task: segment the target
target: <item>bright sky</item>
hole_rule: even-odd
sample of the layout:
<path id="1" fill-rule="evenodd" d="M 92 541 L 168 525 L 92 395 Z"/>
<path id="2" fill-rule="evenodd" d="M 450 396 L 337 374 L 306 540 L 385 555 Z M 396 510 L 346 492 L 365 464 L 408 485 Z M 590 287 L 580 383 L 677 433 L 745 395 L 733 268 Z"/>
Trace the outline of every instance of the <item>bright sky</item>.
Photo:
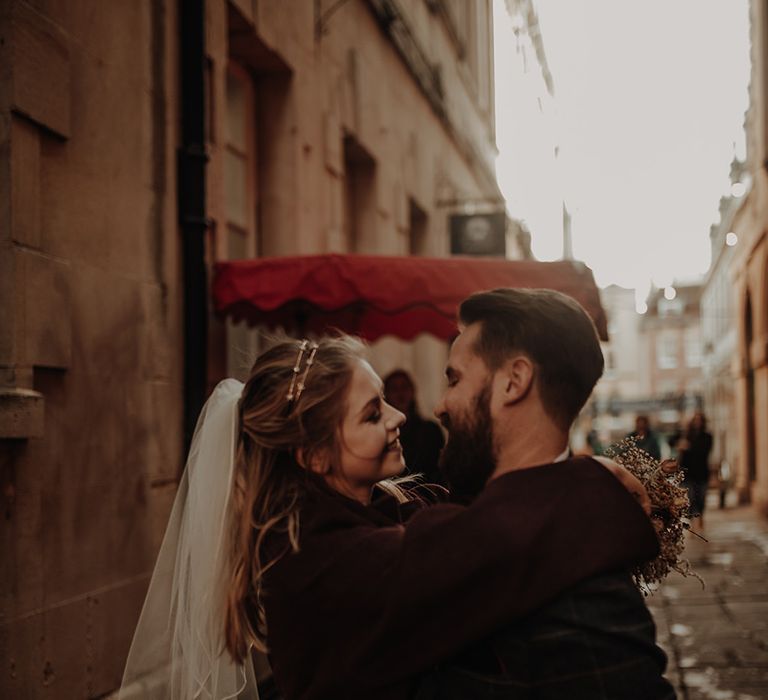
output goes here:
<path id="1" fill-rule="evenodd" d="M 593 268 L 598 283 L 646 289 L 652 279 L 659 287 L 706 272 L 709 262 L 709 227 L 718 220 L 719 197 L 729 192 L 729 165 L 735 153 L 744 159 L 743 118 L 748 105 L 749 57 L 748 0 L 533 0 L 554 85 L 554 101 L 545 92 L 537 62 L 528 59 L 526 73 L 504 0 L 494 0 L 498 163 L 498 179 L 512 215 L 524 219 L 531 230 L 534 255 L 541 260 L 557 259 L 562 252 L 562 200 L 571 212 L 574 255 Z"/>

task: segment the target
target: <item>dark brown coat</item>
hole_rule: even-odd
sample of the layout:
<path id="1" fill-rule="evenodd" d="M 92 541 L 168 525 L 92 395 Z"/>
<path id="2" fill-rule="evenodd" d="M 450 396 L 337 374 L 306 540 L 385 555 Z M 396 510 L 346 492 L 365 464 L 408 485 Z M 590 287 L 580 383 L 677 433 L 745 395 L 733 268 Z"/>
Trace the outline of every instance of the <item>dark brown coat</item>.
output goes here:
<path id="1" fill-rule="evenodd" d="M 595 574 L 630 566 L 656 556 L 659 546 L 651 524 L 633 498 L 605 468 L 587 457 L 509 473 L 492 481 L 470 507 L 446 503 L 425 507 L 420 501 L 401 508 L 386 498 L 368 508 L 313 481 L 301 506 L 300 552 L 284 556 L 267 574 L 265 603 L 269 633 L 270 658 L 277 683 L 286 700 L 409 698 L 419 674 L 552 599 L 575 584 Z M 284 542 L 273 540 L 269 548 L 284 547 Z"/>

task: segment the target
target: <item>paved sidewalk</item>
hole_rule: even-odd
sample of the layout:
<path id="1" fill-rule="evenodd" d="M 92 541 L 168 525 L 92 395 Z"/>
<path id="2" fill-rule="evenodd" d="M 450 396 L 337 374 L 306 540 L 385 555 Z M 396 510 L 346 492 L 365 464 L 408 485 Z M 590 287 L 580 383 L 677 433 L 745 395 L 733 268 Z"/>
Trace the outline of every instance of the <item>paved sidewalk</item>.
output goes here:
<path id="1" fill-rule="evenodd" d="M 705 581 L 705 588 L 697 579 L 672 573 L 659 591 L 647 599 L 657 623 L 659 642 L 669 655 L 669 678 L 676 686 L 680 700 L 768 700 L 768 520 L 758 516 L 749 508 L 729 508 L 719 511 L 716 500 L 708 502 L 705 536 L 707 543 L 690 536 L 686 555 L 692 567 Z"/>

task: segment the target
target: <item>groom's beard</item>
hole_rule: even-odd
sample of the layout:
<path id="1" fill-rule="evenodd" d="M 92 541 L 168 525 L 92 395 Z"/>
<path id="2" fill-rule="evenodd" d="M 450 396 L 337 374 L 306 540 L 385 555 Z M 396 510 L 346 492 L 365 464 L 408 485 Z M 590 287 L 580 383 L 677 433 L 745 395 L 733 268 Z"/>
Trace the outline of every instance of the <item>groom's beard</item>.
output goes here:
<path id="1" fill-rule="evenodd" d="M 450 489 L 451 500 L 461 503 L 468 503 L 480 493 L 497 466 L 494 446 L 492 422 L 490 412 L 490 385 L 486 385 L 478 394 L 469 410 L 459 419 L 443 416 L 442 421 L 449 432 L 447 442 L 441 454 L 439 467 Z"/>

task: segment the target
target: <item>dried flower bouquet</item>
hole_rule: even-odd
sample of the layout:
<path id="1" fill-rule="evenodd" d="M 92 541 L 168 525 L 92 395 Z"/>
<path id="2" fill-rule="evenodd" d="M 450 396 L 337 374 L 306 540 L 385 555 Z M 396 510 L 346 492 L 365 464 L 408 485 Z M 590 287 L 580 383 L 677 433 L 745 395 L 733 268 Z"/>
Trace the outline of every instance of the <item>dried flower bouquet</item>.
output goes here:
<path id="1" fill-rule="evenodd" d="M 636 446 L 636 438 L 628 437 L 612 446 L 606 451 L 606 455 L 628 470 L 642 482 L 648 492 L 652 506 L 651 519 L 659 537 L 660 553 L 656 558 L 638 567 L 633 573 L 637 585 L 646 594 L 653 592 L 661 581 L 673 570 L 685 576 L 694 576 L 703 584 L 701 577 L 691 570 L 689 562 L 682 558 L 685 546 L 685 532 L 689 529 L 690 505 L 687 491 L 682 484 L 683 476 L 675 460 L 659 461 L 643 450 Z"/>

